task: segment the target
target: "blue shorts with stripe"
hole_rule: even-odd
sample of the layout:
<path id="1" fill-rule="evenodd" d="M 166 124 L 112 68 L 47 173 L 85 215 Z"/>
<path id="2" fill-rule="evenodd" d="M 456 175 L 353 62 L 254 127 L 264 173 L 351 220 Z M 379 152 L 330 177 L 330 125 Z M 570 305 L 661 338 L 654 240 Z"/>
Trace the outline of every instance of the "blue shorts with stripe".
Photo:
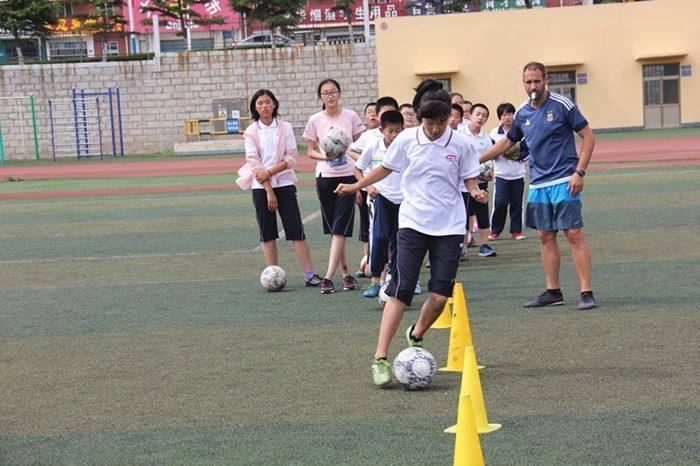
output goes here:
<path id="1" fill-rule="evenodd" d="M 526 226 L 541 231 L 556 231 L 583 228 L 583 224 L 581 195 L 570 196 L 568 180 L 557 184 L 541 187 L 529 187 L 526 215 Z"/>

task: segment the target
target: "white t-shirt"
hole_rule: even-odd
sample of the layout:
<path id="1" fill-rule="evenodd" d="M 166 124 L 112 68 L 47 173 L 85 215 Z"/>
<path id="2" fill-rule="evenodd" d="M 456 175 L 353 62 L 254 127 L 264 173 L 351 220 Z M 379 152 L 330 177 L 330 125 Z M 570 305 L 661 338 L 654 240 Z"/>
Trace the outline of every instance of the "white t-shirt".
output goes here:
<path id="1" fill-rule="evenodd" d="M 468 141 L 472 144 L 477 152 L 479 157 L 494 144 L 488 134 L 481 128 L 478 134 L 474 135 L 469 128 L 469 124 L 466 124 L 463 129 L 464 133 L 467 137 Z M 461 190 L 463 192 L 467 192 L 467 188 L 463 186 Z M 480 184 L 484 181 L 479 180 Z"/>
<path id="2" fill-rule="evenodd" d="M 365 174 L 377 167 L 384 161 L 388 151 L 383 138 L 377 140 L 372 144 L 366 147 L 361 156 L 354 165 Z M 401 188 L 401 174 L 393 171 L 391 174 L 374 185 L 381 195 L 394 204 L 400 204 L 403 200 L 403 194 Z"/>
<path id="3" fill-rule="evenodd" d="M 278 124 L 277 119 L 274 119 L 268 127 L 259 120 L 253 123 L 258 125 L 260 145 L 261 168 L 270 168 L 277 163 L 276 156 L 278 133 Z M 294 184 L 294 180 L 284 180 L 279 182 L 275 187 L 289 186 Z M 264 189 L 263 185 L 253 178 L 252 182 L 251 189 Z M 294 139 L 291 143 L 296 147 L 296 142 Z M 293 132 L 290 135 L 293 140 Z M 286 141 L 288 145 L 291 141 Z"/>
<path id="4" fill-rule="evenodd" d="M 350 145 L 350 150 L 359 154 L 362 154 L 365 149 L 372 145 L 378 140 L 383 139 L 383 136 L 381 132 L 380 128 L 376 128 L 365 131 L 361 134 L 359 138 Z"/>
<path id="5" fill-rule="evenodd" d="M 525 174 L 525 165 L 523 162 L 509 159 L 503 155 L 499 155 L 494 161 L 494 173 L 496 177 L 507 180 L 512 180 L 524 178 Z M 506 136 L 505 132 L 502 133 L 498 131 L 503 127 L 499 125 L 499 127 L 493 129 L 490 134 L 491 139 L 497 141 Z"/>
<path id="6" fill-rule="evenodd" d="M 425 134 L 422 125 L 401 132 L 391 145 L 382 164 L 385 168 L 402 174 L 401 186 L 404 197 L 399 213 L 399 228 L 411 228 L 424 234 L 436 236 L 463 235 L 466 231 L 466 212 L 460 189 L 466 179 L 478 177 L 479 171 L 478 153 L 463 134 L 452 130 L 448 127 L 436 141 L 430 141 Z"/>

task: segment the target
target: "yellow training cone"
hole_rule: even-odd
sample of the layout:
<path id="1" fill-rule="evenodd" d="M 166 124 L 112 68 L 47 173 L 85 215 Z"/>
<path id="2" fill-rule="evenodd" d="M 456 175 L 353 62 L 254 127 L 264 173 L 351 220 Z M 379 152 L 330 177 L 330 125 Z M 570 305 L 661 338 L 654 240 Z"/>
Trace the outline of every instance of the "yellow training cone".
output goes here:
<path id="1" fill-rule="evenodd" d="M 468 318 L 468 311 L 462 283 L 456 282 L 453 289 L 452 319 L 450 333 L 450 338 L 448 350 L 447 363 L 445 367 L 438 369 L 439 371 L 456 372 L 462 372 L 464 365 L 464 350 L 466 347 L 473 346 L 472 338 Z"/>
<path id="2" fill-rule="evenodd" d="M 442 312 L 436 321 L 432 324 L 430 328 L 435 329 L 442 329 L 451 327 L 452 313 L 453 299 L 449 298 L 446 303 L 444 307 Z"/>
<path id="3" fill-rule="evenodd" d="M 465 365 L 461 380 L 460 395 L 467 393 L 470 394 L 473 407 L 474 416 L 476 421 L 477 430 L 480 434 L 493 432 L 501 428 L 502 424 L 492 423 L 488 422 L 483 394 L 476 362 L 475 352 L 473 347 L 467 347 L 464 354 L 465 360 Z M 455 433 L 459 425 L 455 425 L 443 430 L 447 433 Z"/>
<path id="4" fill-rule="evenodd" d="M 455 442 L 454 459 L 453 466 L 484 466 L 484 461 L 474 415 L 472 403 L 469 394 L 463 393 L 460 397 L 458 411 L 458 422 Z"/>

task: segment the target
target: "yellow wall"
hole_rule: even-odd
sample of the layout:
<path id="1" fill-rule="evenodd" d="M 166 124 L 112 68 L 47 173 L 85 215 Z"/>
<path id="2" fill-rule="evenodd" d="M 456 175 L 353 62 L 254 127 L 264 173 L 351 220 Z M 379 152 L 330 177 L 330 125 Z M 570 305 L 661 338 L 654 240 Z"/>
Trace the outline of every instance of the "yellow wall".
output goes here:
<path id="1" fill-rule="evenodd" d="M 467 100 L 485 102 L 492 110 L 493 115 L 487 126 L 496 126 L 495 107 L 501 102 L 510 101 L 517 106 L 526 99 L 521 83 L 522 66 L 529 61 L 542 61 L 552 70 L 574 69 L 588 74 L 588 85 L 577 85 L 577 103 L 593 128 L 640 127 L 644 125 L 643 104 L 642 64 L 673 62 L 692 65 L 692 77 L 680 77 L 681 109 L 681 124 L 700 123 L 700 45 L 698 19 L 700 15 L 700 0 L 655 0 L 642 2 L 574 7 L 393 18 L 382 20 L 377 28 L 377 58 L 380 95 L 393 95 L 401 102 L 411 102 L 413 89 L 424 77 L 452 77 L 452 91 L 461 92 Z M 656 56 L 678 53 L 687 54 L 683 57 L 637 60 L 641 56 Z M 550 65 L 581 63 L 576 66 L 554 67 Z"/>

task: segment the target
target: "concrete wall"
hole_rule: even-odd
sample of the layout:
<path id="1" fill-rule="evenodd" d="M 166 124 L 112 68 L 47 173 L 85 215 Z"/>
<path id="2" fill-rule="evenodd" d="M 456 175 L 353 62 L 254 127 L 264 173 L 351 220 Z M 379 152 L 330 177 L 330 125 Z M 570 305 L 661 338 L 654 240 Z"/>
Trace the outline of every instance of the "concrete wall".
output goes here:
<path id="1" fill-rule="evenodd" d="M 577 102 L 594 128 L 640 127 L 644 126 L 642 64 L 673 62 L 692 66 L 692 76 L 680 78 L 681 124 L 700 123 L 700 41 L 697 37 L 697 20 L 700 16 L 700 0 L 657 0 L 655 1 L 562 8 L 557 8 L 382 19 L 377 28 L 377 57 L 380 94 L 390 93 L 403 101 L 412 97 L 411 89 L 427 76 L 452 78 L 452 91 L 460 91 L 468 100 L 484 102 L 494 110 L 499 102 L 510 101 L 517 106 L 526 99 L 521 83 L 522 65 L 533 60 L 543 62 L 553 70 L 575 69 L 577 73 L 587 73 L 588 84 L 577 86 Z M 497 125 L 494 117 L 487 126 Z"/>
<path id="2" fill-rule="evenodd" d="M 377 92 L 375 47 L 360 44 L 274 49 L 235 50 L 172 54 L 163 54 L 160 66 L 150 61 L 44 65 L 0 66 L 0 96 L 32 95 L 36 96 L 40 143 L 42 158 L 51 156 L 48 99 L 68 98 L 72 89 L 100 90 L 117 86 L 121 90 L 125 153 L 149 153 L 172 149 L 174 143 L 183 141 L 183 124 L 185 119 L 213 117 L 212 100 L 226 98 L 247 100 L 255 91 L 262 87 L 271 89 L 279 99 L 281 115 L 295 126 L 303 126 L 310 115 L 321 108 L 315 91 L 320 80 L 331 77 L 339 81 L 342 87 L 341 104 L 361 113 L 366 102 L 376 99 Z M 33 143 L 26 140 L 31 131 L 27 118 L 28 106 L 0 100 L 0 121 L 2 125 L 6 152 L 10 158 L 33 158 Z M 103 103 L 100 110 L 104 116 L 106 109 Z M 20 110 L 25 118 L 20 120 Z"/>

